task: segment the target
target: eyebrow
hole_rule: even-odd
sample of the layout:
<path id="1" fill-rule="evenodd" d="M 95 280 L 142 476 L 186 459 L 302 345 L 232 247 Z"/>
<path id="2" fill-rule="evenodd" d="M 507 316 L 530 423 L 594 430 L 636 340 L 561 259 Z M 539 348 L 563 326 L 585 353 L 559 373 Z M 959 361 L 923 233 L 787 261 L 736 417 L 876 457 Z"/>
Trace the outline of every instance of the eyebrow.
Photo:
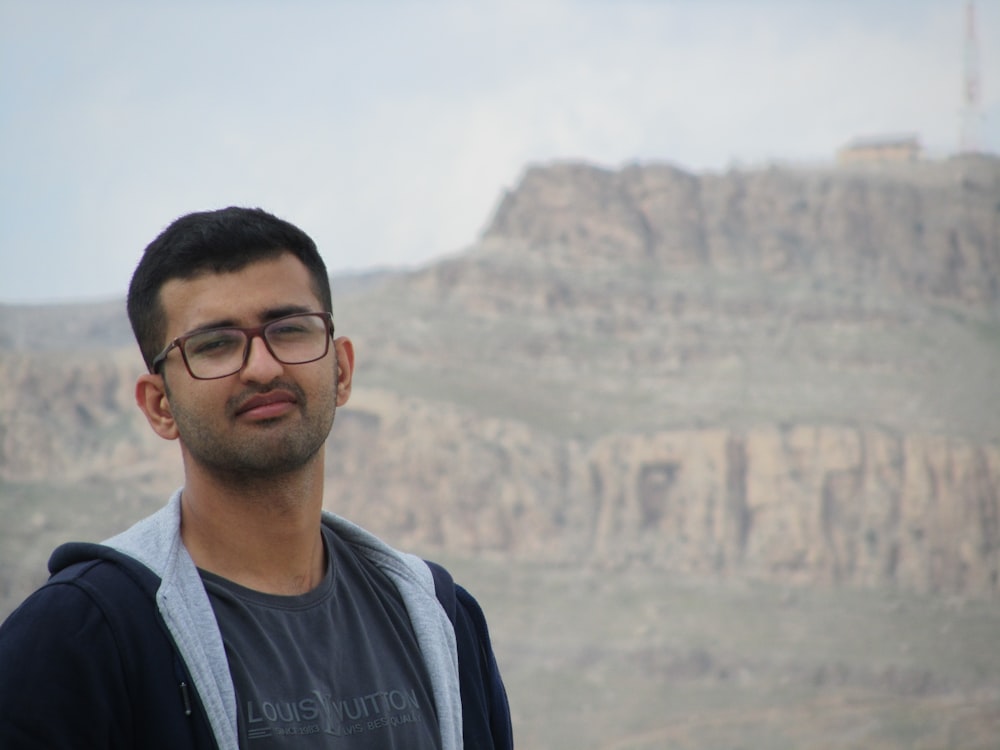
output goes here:
<path id="1" fill-rule="evenodd" d="M 261 319 L 266 322 L 290 315 L 302 313 L 321 312 L 321 310 L 315 310 L 307 306 L 299 305 L 287 305 L 267 310 L 261 315 Z"/>
<path id="2" fill-rule="evenodd" d="M 284 305 L 279 307 L 266 309 L 260 315 L 260 320 L 265 323 L 290 315 L 301 313 L 322 312 L 303 305 Z M 206 322 L 188 331 L 184 335 L 222 328 L 237 328 L 241 327 L 234 318 L 221 318 Z"/>

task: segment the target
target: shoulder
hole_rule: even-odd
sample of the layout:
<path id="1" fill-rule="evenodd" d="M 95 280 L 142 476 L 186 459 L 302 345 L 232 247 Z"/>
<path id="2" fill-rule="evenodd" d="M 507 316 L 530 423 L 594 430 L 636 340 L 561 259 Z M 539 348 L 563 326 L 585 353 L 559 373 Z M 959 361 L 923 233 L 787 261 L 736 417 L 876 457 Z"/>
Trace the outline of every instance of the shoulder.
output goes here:
<path id="1" fill-rule="evenodd" d="M 144 610 L 153 618 L 152 605 L 136 605 L 142 594 L 128 595 L 129 589 L 138 592 L 113 563 L 97 558 L 77 560 L 59 569 L 46 583 L 27 598 L 0 626 L 0 663 L 4 664 L 3 677 L 0 681 L 0 705 L 16 705 L 30 696 L 36 700 L 53 686 L 79 685 L 81 690 L 96 690 L 124 698 L 127 694 L 123 687 L 133 650 L 128 647 L 127 632 L 137 632 L 121 626 L 127 616 L 141 618 Z"/>
<path id="2" fill-rule="evenodd" d="M 450 572 L 438 563 L 425 561 L 434 579 L 435 591 L 454 628 L 458 655 L 459 678 L 463 712 L 463 733 L 467 747 L 493 748 L 497 750 L 508 750 L 513 747 L 512 728 L 507 694 L 495 656 L 485 616 L 478 602 L 470 592 L 455 582 Z"/>
<path id="3" fill-rule="evenodd" d="M 52 640 L 59 643 L 71 635 L 78 643 L 83 632 L 100 641 L 99 633 L 112 630 L 116 616 L 127 613 L 132 617 L 144 609 L 151 611 L 155 608 L 154 595 L 158 578 L 141 564 L 102 545 L 83 543 L 71 543 L 58 547 L 49 560 L 50 578 L 15 609 L 0 628 L 0 648 L 6 648 L 21 638 L 36 641 Z"/>
<path id="4" fill-rule="evenodd" d="M 184 696 L 177 683 L 187 679 L 157 609 L 153 594 L 156 578 L 147 568 L 99 545 L 74 545 L 57 550 L 51 561 L 53 575 L 0 625 L 0 718 L 0 746 L 13 748 L 54 747 L 125 747 L 137 742 L 146 748 L 209 747 L 207 723 L 180 720 L 191 711 L 183 704 Z"/>
<path id="5" fill-rule="evenodd" d="M 456 617 L 457 600 L 456 585 L 452 576 L 448 570 L 438 563 L 426 559 L 425 563 L 433 576 L 434 587 L 436 596 L 448 615 L 450 621 L 454 625 Z"/>
<path id="6" fill-rule="evenodd" d="M 59 546 L 51 555 L 48 565 L 51 576 L 43 588 L 64 584 L 78 586 L 96 595 L 108 596 L 112 595 L 133 596 L 140 594 L 153 598 L 160 581 L 159 577 L 145 565 L 131 556 L 104 544 L 80 543 L 70 543 Z"/>

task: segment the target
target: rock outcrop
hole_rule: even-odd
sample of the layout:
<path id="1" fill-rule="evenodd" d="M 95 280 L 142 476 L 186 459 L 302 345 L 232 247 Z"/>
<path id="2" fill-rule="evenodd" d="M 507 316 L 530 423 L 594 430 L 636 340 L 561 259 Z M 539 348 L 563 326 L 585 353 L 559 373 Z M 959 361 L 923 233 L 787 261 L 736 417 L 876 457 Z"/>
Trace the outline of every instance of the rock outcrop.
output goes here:
<path id="1" fill-rule="evenodd" d="M 423 548 L 437 546 L 468 552 L 488 550 L 531 559 L 592 559 L 611 565 L 642 563 L 699 573 L 756 577 L 787 582 L 890 586 L 919 591 L 996 594 L 1000 569 L 1000 447 L 940 436 L 909 436 L 877 428 L 822 425 L 766 426 L 746 431 L 724 429 L 678 430 L 642 435 L 613 434 L 591 442 L 558 440 L 511 421 L 482 419 L 445 407 L 402 401 L 388 393 L 363 393 L 353 409 L 344 411 L 328 451 L 330 505 L 351 517 L 363 517 L 392 537 Z"/>
<path id="2" fill-rule="evenodd" d="M 615 264 L 651 261 L 669 268 L 700 267 L 718 271 L 823 277 L 863 285 L 875 284 L 888 291 L 911 293 L 930 299 L 955 300 L 978 306 L 997 306 L 1000 288 L 1000 158 L 968 157 L 942 163 L 886 165 L 879 169 L 843 170 L 770 169 L 722 174 L 694 175 L 666 165 L 631 166 L 616 172 L 574 163 L 528 169 L 517 190 L 506 194 L 485 237 L 524 241 L 535 247 L 565 245 Z"/>

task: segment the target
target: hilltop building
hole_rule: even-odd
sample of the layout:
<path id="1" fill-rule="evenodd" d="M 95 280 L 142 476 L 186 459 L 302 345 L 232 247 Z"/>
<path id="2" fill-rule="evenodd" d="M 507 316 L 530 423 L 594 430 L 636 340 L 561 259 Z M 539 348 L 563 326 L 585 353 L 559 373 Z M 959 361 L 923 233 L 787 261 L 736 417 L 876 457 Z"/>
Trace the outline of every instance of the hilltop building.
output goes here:
<path id="1" fill-rule="evenodd" d="M 837 163 L 843 165 L 860 164 L 915 162 L 921 157 L 921 146 L 917 135 L 897 135 L 856 138 L 838 150 L 837 155 Z"/>

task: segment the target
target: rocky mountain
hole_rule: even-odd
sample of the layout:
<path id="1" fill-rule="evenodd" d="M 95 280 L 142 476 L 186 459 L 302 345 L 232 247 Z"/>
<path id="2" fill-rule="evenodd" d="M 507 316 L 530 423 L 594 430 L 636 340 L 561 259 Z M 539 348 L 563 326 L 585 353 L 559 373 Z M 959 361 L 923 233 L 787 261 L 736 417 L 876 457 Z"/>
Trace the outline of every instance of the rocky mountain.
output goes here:
<path id="1" fill-rule="evenodd" d="M 852 170 L 780 168 L 695 175 L 666 164 L 637 164 L 614 170 L 576 162 L 533 166 L 501 201 L 491 224 L 473 247 L 425 267 L 336 288 L 337 330 L 354 338 L 358 354 L 355 397 L 339 414 L 328 448 L 328 506 L 405 546 L 539 561 L 641 566 L 717 576 L 996 597 L 1000 580 L 1000 159 L 966 157 L 940 162 Z M 155 439 L 132 404 L 131 384 L 141 365 L 118 305 L 67 309 L 0 307 L 0 491 L 10 511 L 9 535 L 59 530 L 96 538 L 154 505 L 181 479 L 174 447 Z M 75 518 L 72 531 L 54 507 L 39 509 L 36 498 L 82 491 L 103 509 L 101 518 Z M 33 553 L 0 537 L 2 556 Z M 7 581 L 10 597 L 26 587 Z"/>
<path id="2" fill-rule="evenodd" d="M 571 247 L 578 260 L 675 269 L 707 269 L 724 274 L 764 273 L 776 277 L 808 277 L 914 295 L 927 300 L 952 301 L 995 310 L 1000 289 L 1000 194 L 995 157 L 965 157 L 944 161 L 831 170 L 773 168 L 750 172 L 694 175 L 667 165 L 633 165 L 614 173 L 574 163 L 529 170 L 517 190 L 505 196 L 485 237 L 542 247 L 556 245 Z"/>

